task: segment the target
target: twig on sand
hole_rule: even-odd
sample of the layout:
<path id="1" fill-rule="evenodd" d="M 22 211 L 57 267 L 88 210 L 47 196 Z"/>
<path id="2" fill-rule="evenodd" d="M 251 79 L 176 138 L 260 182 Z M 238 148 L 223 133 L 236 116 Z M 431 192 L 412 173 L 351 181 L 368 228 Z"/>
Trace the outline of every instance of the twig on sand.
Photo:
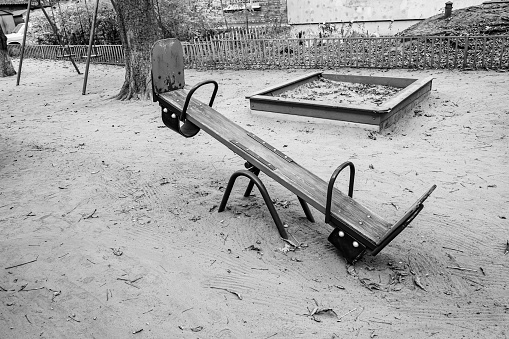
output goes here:
<path id="1" fill-rule="evenodd" d="M 296 248 L 300 247 L 291 241 L 292 240 L 281 238 L 283 241 L 295 248 Z"/>
<path id="2" fill-rule="evenodd" d="M 215 289 L 223 290 L 233 294 L 237 296 L 239 300 L 242 300 L 243 299 L 241 295 L 238 293 L 234 291 L 230 290 L 226 288 L 222 288 L 218 287 L 210 286 L 210 288 Z"/>
<path id="3" fill-rule="evenodd" d="M 484 287 L 486 286 L 478 282 L 473 280 L 466 277 L 461 277 L 464 279 L 471 282 L 479 285 L 483 287 Z"/>
<path id="4" fill-rule="evenodd" d="M 392 325 L 392 323 L 390 322 L 382 321 L 371 319 L 369 319 L 369 321 L 377 323 L 388 324 L 388 325 Z"/>
<path id="5" fill-rule="evenodd" d="M 453 248 L 443 246 L 442 248 L 450 250 L 458 251 L 459 252 L 464 253 L 464 251 Z"/>
<path id="6" fill-rule="evenodd" d="M 36 262 L 38 260 L 38 256 L 37 255 L 36 259 L 30 261 L 15 265 L 7 267 L 4 269 L 9 269 L 14 268 L 25 265 L 31 263 Z"/>
<path id="7" fill-rule="evenodd" d="M 117 278 L 117 280 L 119 280 L 127 282 L 134 283 L 139 280 L 143 278 L 144 277 L 139 277 L 133 280 L 124 278 Z"/>
<path id="8" fill-rule="evenodd" d="M 85 217 L 83 217 L 84 220 L 92 218 L 98 218 L 98 216 L 96 216 L 94 217 L 95 212 L 96 214 L 97 209 L 93 209 L 95 210 L 89 215 Z"/>
<path id="9" fill-rule="evenodd" d="M 459 270 L 464 271 L 478 272 L 477 271 L 477 270 L 467 268 L 459 267 L 460 266 L 454 267 L 450 266 L 446 266 L 446 268 Z"/>
<path id="10" fill-rule="evenodd" d="M 80 322 L 82 322 L 76 319 L 72 316 L 68 316 L 68 319 L 72 320 L 79 323 Z"/>
<path id="11" fill-rule="evenodd" d="M 31 212 L 33 211 L 30 211 L 27 215 L 26 213 L 24 220 L 28 218 L 28 217 L 35 216 L 37 216 Z"/>
<path id="12" fill-rule="evenodd" d="M 342 318 L 356 310 L 358 308 L 355 308 L 351 310 L 339 317 L 338 317 L 337 321 L 340 322 Z"/>
<path id="13" fill-rule="evenodd" d="M 356 322 L 362 313 L 363 313 L 364 309 L 363 307 L 361 310 L 361 312 L 358 312 L 360 313 L 356 316 L 355 320 Z"/>

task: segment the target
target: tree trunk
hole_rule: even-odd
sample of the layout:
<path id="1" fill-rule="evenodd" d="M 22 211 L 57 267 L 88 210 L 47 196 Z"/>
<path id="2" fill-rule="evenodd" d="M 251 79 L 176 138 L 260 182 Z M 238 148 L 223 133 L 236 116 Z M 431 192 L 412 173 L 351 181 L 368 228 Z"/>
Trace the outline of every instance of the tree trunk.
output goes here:
<path id="1" fill-rule="evenodd" d="M 125 60 L 125 67 L 126 71 L 124 84 L 116 98 L 121 100 L 140 99 L 148 99 L 151 95 L 150 58 L 151 48 L 154 42 L 162 37 L 161 31 L 157 21 L 157 17 L 153 0 L 111 0 L 112 4 L 117 15 L 117 20 L 124 52 Z"/>
<path id="2" fill-rule="evenodd" d="M 5 35 L 1 26 L 0 27 L 0 77 L 3 77 L 12 76 L 16 74 L 7 50 L 7 39 Z"/>

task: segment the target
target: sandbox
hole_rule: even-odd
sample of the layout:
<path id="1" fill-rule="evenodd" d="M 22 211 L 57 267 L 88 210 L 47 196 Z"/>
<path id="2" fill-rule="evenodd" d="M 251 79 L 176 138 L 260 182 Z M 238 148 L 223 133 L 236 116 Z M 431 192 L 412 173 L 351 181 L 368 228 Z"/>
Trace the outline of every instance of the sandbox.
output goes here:
<path id="1" fill-rule="evenodd" d="M 381 130 L 393 124 L 427 97 L 431 89 L 433 77 L 420 79 L 350 75 L 317 72 L 313 72 L 299 77 L 281 84 L 273 86 L 246 96 L 250 101 L 250 110 L 265 112 L 276 115 L 298 116 L 313 119 L 324 119 L 358 124 L 362 126 L 367 126 Z M 344 83 L 378 85 L 394 87 L 400 90 L 395 94 L 377 103 L 337 103 L 327 99 L 322 101 L 318 98 L 313 100 L 280 97 L 282 94 L 319 79 L 324 79 Z"/>

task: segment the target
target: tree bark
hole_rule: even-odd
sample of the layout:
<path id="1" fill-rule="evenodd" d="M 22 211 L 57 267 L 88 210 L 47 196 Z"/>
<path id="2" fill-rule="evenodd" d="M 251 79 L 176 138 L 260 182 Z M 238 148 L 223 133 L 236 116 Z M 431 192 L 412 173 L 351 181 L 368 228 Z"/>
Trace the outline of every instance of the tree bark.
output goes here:
<path id="1" fill-rule="evenodd" d="M 157 22 L 157 16 L 153 0 L 110 0 L 117 15 L 117 20 L 124 52 L 126 73 L 124 83 L 119 93 L 116 98 L 121 100 L 140 99 L 149 99 L 152 92 L 150 70 L 151 65 L 150 58 L 151 48 L 154 42 L 162 37 L 161 30 Z"/>
<path id="2" fill-rule="evenodd" d="M 7 50 L 7 39 L 5 35 L 1 26 L 0 27 L 0 77 L 3 77 L 12 76 L 16 74 Z"/>

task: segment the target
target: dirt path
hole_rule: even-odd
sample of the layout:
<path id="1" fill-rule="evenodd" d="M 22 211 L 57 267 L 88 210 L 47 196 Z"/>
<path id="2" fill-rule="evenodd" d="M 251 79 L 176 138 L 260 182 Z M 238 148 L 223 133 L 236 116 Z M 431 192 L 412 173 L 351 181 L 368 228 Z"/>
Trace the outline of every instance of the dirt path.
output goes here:
<path id="1" fill-rule="evenodd" d="M 233 191 L 226 213 L 216 212 L 229 176 L 244 165 L 242 160 L 205 133 L 191 139 L 180 138 L 161 124 L 157 105 L 151 102 L 118 102 L 109 99 L 121 85 L 124 69 L 108 66 L 92 66 L 88 95 L 81 96 L 82 78 L 64 63 L 26 60 L 21 86 L 15 87 L 15 78 L 0 78 L 0 338 L 14 338 L 378 338 L 507 338 L 509 334 L 509 255 L 504 255 L 505 242 L 509 239 L 509 176 L 508 171 L 509 77 L 507 73 L 479 72 L 340 70 L 354 74 L 414 77 L 435 76 L 430 98 L 391 129 L 379 134 L 357 128 L 271 119 L 250 113 L 245 95 L 299 75 L 306 71 L 228 71 L 206 72 L 186 71 L 188 85 L 213 77 L 221 84 L 216 109 L 278 148 L 326 180 L 338 164 L 351 159 L 358 169 L 355 198 L 388 220 L 394 221 L 432 184 L 439 185 L 417 220 L 377 256 L 364 259 L 350 267 L 326 240 L 331 229 L 316 210 L 314 224 L 306 220 L 294 195 L 262 176 L 290 233 L 306 246 L 287 253 L 260 195 L 243 199 L 240 188 Z"/>

